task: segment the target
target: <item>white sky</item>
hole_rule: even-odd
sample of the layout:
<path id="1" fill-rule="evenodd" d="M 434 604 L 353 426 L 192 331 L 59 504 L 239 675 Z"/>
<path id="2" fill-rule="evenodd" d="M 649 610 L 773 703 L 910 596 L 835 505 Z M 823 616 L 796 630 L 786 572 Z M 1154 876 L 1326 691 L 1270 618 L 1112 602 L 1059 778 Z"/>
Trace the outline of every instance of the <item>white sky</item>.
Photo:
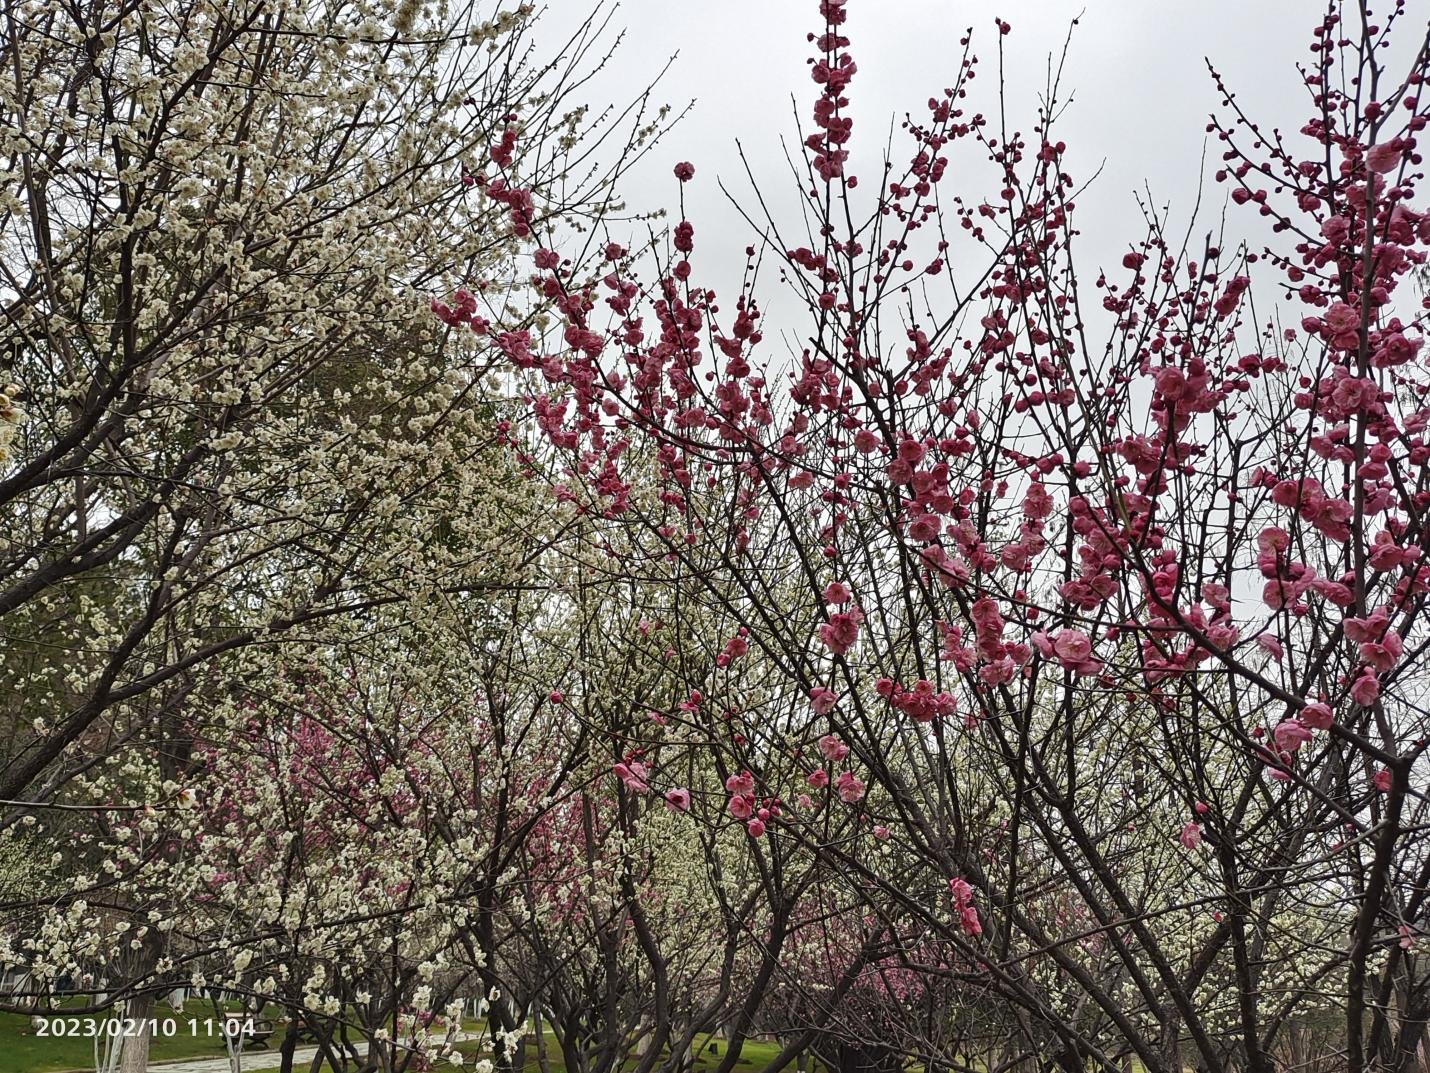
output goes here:
<path id="1" fill-rule="evenodd" d="M 1067 169 L 1081 183 L 1103 166 L 1095 185 L 1079 200 L 1083 280 L 1090 283 L 1099 264 L 1112 268 L 1142 229 L 1133 194 L 1147 183 L 1157 204 L 1170 203 L 1173 222 L 1184 227 L 1196 198 L 1204 145 L 1208 155 L 1201 231 L 1216 227 L 1227 189 L 1210 181 L 1220 149 L 1205 133 L 1206 118 L 1219 102 L 1203 57 L 1214 62 L 1251 115 L 1292 133 L 1312 111 L 1297 71 L 1324 6 L 1309 0 L 1089 0 L 1085 9 L 1049 0 L 955 3 L 926 0 L 851 0 L 846 28 L 859 69 L 849 94 L 853 103 L 855 173 L 873 179 L 872 157 L 883 145 L 891 116 L 923 111 L 929 96 L 951 82 L 960 54 L 957 38 L 971 25 L 981 61 L 968 110 L 997 113 L 995 14 L 1013 25 L 1005 39 L 1010 127 L 1029 132 L 1050 59 L 1060 52 L 1072 18 L 1078 17 L 1062 83 L 1074 96 L 1055 133 L 1068 144 Z M 780 138 L 798 144 L 790 98 L 794 93 L 805 126 L 817 91 L 805 61 L 813 53 L 805 33 L 821 29 L 816 0 L 621 0 L 613 22 L 628 33 L 609 70 L 590 88 L 595 100 L 627 101 L 670 56 L 679 54 L 656 97 L 677 106 L 694 97 L 696 107 L 623 187 L 632 208 L 674 204 L 678 185 L 669 171 L 677 160 L 692 160 L 698 172 L 686 189 L 687 216 L 696 226 L 695 279 L 731 295 L 751 232 L 718 191 L 717 176 L 746 203 L 753 203 L 734 145 L 739 138 L 764 191 L 786 208 L 794 208 L 794 185 L 783 161 Z M 979 201 L 990 191 L 976 147 L 968 140 L 953 158 L 945 186 Z M 592 0 L 549 0 L 537 40 L 554 41 L 563 25 L 589 13 Z M 1232 211 L 1228 237 L 1256 232 L 1254 211 Z M 1424 28 L 1410 17 L 1401 28 L 1402 44 Z M 794 313 L 774 303 L 775 318 Z"/>

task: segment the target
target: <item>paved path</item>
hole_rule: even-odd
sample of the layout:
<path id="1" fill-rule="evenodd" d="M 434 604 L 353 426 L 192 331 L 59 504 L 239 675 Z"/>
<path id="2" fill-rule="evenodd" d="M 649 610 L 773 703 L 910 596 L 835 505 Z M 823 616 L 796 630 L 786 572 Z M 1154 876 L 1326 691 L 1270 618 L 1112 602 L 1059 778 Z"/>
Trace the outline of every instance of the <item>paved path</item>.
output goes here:
<path id="1" fill-rule="evenodd" d="M 148 1068 L 155 1073 L 230 1073 L 231 1068 L 226 1055 L 221 1057 L 205 1058 L 192 1058 L 150 1063 Z M 281 1061 L 280 1051 L 276 1048 L 268 1050 L 246 1051 L 243 1055 L 242 1068 L 245 1072 L 279 1068 Z M 300 1047 L 295 1051 L 293 1067 L 296 1073 L 306 1073 L 318 1051 L 316 1047 Z"/>
<path id="2" fill-rule="evenodd" d="M 189 1058 L 149 1063 L 150 1073 L 230 1073 L 229 1059 L 225 1056 L 201 1058 Z M 281 1053 L 277 1047 L 266 1050 L 246 1051 L 243 1055 L 242 1068 L 244 1073 L 277 1069 L 281 1062 Z M 315 1046 L 300 1047 L 295 1051 L 293 1065 L 294 1073 L 306 1073 L 319 1051 Z M 465 1041 L 479 1038 L 479 1033 L 464 1031 L 457 1034 L 457 1041 Z"/>

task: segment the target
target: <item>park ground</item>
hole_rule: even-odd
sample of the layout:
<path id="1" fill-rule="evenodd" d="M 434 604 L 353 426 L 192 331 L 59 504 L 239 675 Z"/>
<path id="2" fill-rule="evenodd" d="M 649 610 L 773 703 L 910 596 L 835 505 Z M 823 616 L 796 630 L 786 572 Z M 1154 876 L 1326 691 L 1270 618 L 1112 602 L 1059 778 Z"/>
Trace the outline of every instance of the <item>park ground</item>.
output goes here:
<path id="1" fill-rule="evenodd" d="M 61 1073 L 93 1069 L 93 1039 L 80 1036 L 36 1036 L 28 1015 L 0 1014 L 0 1073 Z M 150 1062 L 156 1073 L 162 1073 L 164 1063 L 182 1059 L 211 1058 L 218 1062 L 226 1056 L 220 1036 L 180 1032 L 172 1036 L 156 1036 L 151 1042 Z M 277 1073 L 277 1050 L 283 1034 L 281 1026 L 275 1033 L 268 1048 L 245 1055 L 244 1073 Z M 763 1067 L 777 1053 L 778 1045 L 772 1042 L 747 1041 L 735 1069 L 745 1071 Z M 172 1016 L 185 1028 L 190 1017 L 200 1022 L 215 1015 L 211 1003 L 190 1000 L 182 1012 L 166 1013 L 162 1016 Z M 716 1068 L 723 1057 L 723 1042 L 716 1041 L 722 1053 L 712 1054 L 705 1039 L 695 1063 L 695 1073 L 708 1073 Z M 566 1073 L 555 1038 L 546 1036 L 549 1064 L 552 1073 Z M 527 1073 L 536 1073 L 539 1069 L 534 1045 L 528 1047 Z M 460 1046 L 463 1051 L 475 1056 L 479 1046 L 475 1041 Z M 469 1030 L 481 1030 L 482 1022 L 474 1021 L 464 1026 Z M 321 1073 L 331 1073 L 326 1064 Z"/>

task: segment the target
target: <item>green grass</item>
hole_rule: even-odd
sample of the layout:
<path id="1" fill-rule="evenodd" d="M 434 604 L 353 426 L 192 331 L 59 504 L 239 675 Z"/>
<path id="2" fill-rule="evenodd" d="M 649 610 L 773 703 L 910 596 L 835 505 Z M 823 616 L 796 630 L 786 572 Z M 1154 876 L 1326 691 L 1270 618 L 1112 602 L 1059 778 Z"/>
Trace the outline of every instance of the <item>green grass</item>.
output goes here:
<path id="1" fill-rule="evenodd" d="M 56 1073 L 93 1068 L 93 1040 L 89 1037 L 36 1035 L 27 1015 L 0 1014 L 0 1073 Z M 154 1016 L 161 1019 L 173 1017 L 178 1031 L 172 1036 L 159 1035 L 151 1039 L 150 1060 L 155 1063 L 184 1058 L 224 1058 L 226 1052 L 216 1027 L 213 1035 L 205 1034 L 204 1020 L 214 1017 L 212 1003 L 192 999 L 181 1014 L 160 1002 Z M 762 1068 L 779 1053 L 780 1045 L 772 1041 L 746 1040 L 734 1069 L 746 1073 Z M 279 1022 L 266 1050 L 245 1052 L 245 1073 L 279 1073 L 277 1052 L 285 1030 Z M 700 1050 L 694 1064 L 695 1073 L 713 1073 L 727 1053 L 727 1041 L 713 1040 L 720 1053 L 710 1053 L 711 1036 L 699 1037 Z M 545 1041 L 551 1073 L 567 1073 L 555 1038 L 547 1032 Z M 541 1073 L 534 1039 L 528 1038 L 525 1073 Z M 481 1041 L 471 1040 L 458 1045 L 469 1058 L 484 1053 Z M 478 1033 L 487 1027 L 481 1020 L 464 1019 L 463 1029 Z M 189 1018 L 199 1021 L 197 1036 L 189 1031 Z M 307 1073 L 311 1063 L 304 1061 L 297 1073 Z M 299 1050 L 313 1046 L 310 1039 L 300 1042 Z M 83 1015 L 80 1024 L 94 1020 L 97 1015 Z M 822 1066 L 814 1062 L 814 1073 L 825 1073 Z M 321 1073 L 332 1073 L 330 1065 L 324 1064 Z M 921 1072 L 922 1066 L 916 1065 L 910 1069 Z M 46 1016 L 60 1017 L 59 1011 Z M 635 1069 L 634 1062 L 624 1068 Z M 1140 1073 L 1140 1063 L 1133 1066 Z"/>
<path id="2" fill-rule="evenodd" d="M 93 1068 L 93 1038 L 85 1036 L 36 1035 L 27 1015 L 0 1014 L 0 1073 L 52 1073 Z M 155 1063 L 184 1058 L 223 1058 L 226 1054 L 220 1034 L 206 1035 L 203 1020 L 213 1017 L 213 1006 L 208 1002 L 192 1000 L 180 1014 L 161 1002 L 154 1015 L 160 1019 L 173 1017 L 178 1031 L 173 1036 L 157 1035 L 151 1039 L 150 1062 Z M 284 1031 L 279 1024 L 266 1050 L 245 1052 L 245 1073 L 278 1073 L 277 1051 Z M 781 1048 L 774 1042 L 748 1040 L 734 1069 L 747 1073 L 765 1066 Z M 719 1055 L 709 1051 L 710 1037 L 702 1037 L 694 1068 L 697 1073 L 712 1073 L 726 1055 L 727 1043 L 715 1040 Z M 551 1073 L 565 1073 L 566 1068 L 554 1037 L 547 1033 L 545 1040 Z M 534 1040 L 528 1039 L 526 1073 L 540 1073 Z M 482 1053 L 482 1043 L 473 1039 L 460 1045 L 460 1049 L 471 1057 Z M 470 1032 L 485 1029 L 484 1023 L 467 1019 L 462 1026 Z M 188 1019 L 193 1018 L 199 1022 L 197 1036 L 189 1031 Z M 80 1016 L 81 1027 L 97 1019 L 97 1015 Z M 300 1042 L 299 1050 L 312 1046 L 311 1039 Z M 300 1073 L 307 1073 L 310 1063 L 304 1061 Z M 324 1063 L 322 1073 L 331 1073 L 331 1067 Z M 57 1012 L 47 1015 L 56 1019 L 62 1015 Z"/>
<path id="3" fill-rule="evenodd" d="M 780 1045 L 774 1042 L 747 1040 L 742 1048 L 740 1060 L 736 1063 L 735 1070 L 748 1071 L 762 1068 L 779 1053 Z M 715 1040 L 720 1052 L 717 1056 L 708 1051 L 708 1037 L 701 1037 L 702 1049 L 694 1064 L 695 1073 L 710 1073 L 717 1068 L 726 1055 L 726 1042 Z M 551 1073 L 565 1073 L 566 1069 L 558 1046 L 554 1038 L 548 1034 L 545 1039 Z M 529 1038 L 524 1073 L 541 1073 L 534 1040 Z M 469 1056 L 479 1054 L 481 1047 L 476 1040 L 459 1045 L 459 1049 Z M 251 1073 L 278 1073 L 277 1064 L 270 1067 L 256 1068 Z M 331 1073 L 331 1067 L 324 1063 L 321 1073 Z M 820 1073 L 824 1068 L 815 1063 L 814 1069 Z M 629 1064 L 626 1068 L 633 1069 L 635 1064 Z M 470 1060 L 465 1068 L 471 1069 Z"/>
<path id="4" fill-rule="evenodd" d="M 94 1069 L 94 1039 L 89 1036 L 58 1035 L 40 1036 L 36 1034 L 28 1015 L 0 1014 L 0 1073 L 55 1073 L 63 1070 Z M 172 1036 L 156 1035 L 150 1040 L 150 1061 L 155 1062 L 183 1058 L 204 1057 L 223 1058 L 225 1054 L 223 1040 L 215 1024 L 212 1036 L 207 1033 L 204 1021 L 214 1016 L 212 1003 L 191 999 L 180 1014 L 163 1002 L 156 1007 L 154 1017 L 161 1020 L 172 1017 L 177 1031 Z M 80 1031 L 88 1024 L 107 1019 L 108 1015 L 85 1014 L 79 1017 Z M 269 1047 L 276 1048 L 281 1040 L 282 1027 L 278 1025 Z M 190 1031 L 189 1018 L 199 1021 L 196 1034 Z M 61 1018 L 62 1012 L 41 1014 L 53 1019 Z"/>
<path id="5" fill-rule="evenodd" d="M 94 1066 L 94 1041 L 92 1036 L 64 1034 L 36 1035 L 29 1015 L 0 1013 L 0 1073 L 59 1073 L 72 1070 L 92 1070 Z M 196 999 L 187 1002 L 182 1013 L 176 1012 L 165 1002 L 158 1003 L 154 1015 L 157 1020 L 174 1019 L 176 1031 L 173 1036 L 157 1035 L 151 1037 L 149 1059 L 153 1063 L 189 1058 L 225 1058 L 226 1050 L 217 1024 L 212 1025 L 212 1034 L 204 1022 L 214 1018 L 214 1008 L 211 1002 Z M 274 1016 L 274 1031 L 265 1050 L 245 1051 L 245 1067 L 276 1055 L 287 1027 Z M 106 1020 L 109 1015 L 86 1014 L 78 1018 L 81 1033 L 89 1023 Z M 483 1031 L 485 1022 L 468 1018 L 462 1024 L 467 1031 Z M 43 1015 L 56 1021 L 63 1016 L 61 1003 L 58 1010 Z M 195 1034 L 188 1023 L 191 1018 L 197 1022 Z M 300 1048 L 313 1045 L 309 1039 L 299 1044 Z M 227 1003 L 225 1009 L 237 1009 L 237 1003 Z"/>

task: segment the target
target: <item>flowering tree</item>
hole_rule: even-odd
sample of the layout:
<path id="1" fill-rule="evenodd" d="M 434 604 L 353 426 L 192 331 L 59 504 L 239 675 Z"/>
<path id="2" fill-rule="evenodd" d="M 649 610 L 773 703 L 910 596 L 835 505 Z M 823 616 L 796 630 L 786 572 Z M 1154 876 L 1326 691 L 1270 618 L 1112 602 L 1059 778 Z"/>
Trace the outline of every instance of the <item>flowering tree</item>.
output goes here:
<path id="1" fill-rule="evenodd" d="M 290 1023 L 281 1058 L 288 1069 L 300 1031 L 311 1037 L 334 1069 L 372 1068 L 400 1073 L 454 1052 L 461 1013 L 472 1000 L 506 988 L 502 954 L 523 901 L 520 858 L 548 810 L 565 803 L 582 746 L 561 731 L 559 713 L 524 668 L 555 663 L 532 635 L 503 630 L 475 636 L 464 622 L 465 646 L 441 635 L 455 624 L 440 617 L 416 637 L 398 621 L 377 619 L 344 647 L 312 645 L 305 663 L 286 645 L 290 663 L 235 696 L 196 731 L 186 787 L 172 806 L 100 809 L 101 822 L 77 838 L 95 871 L 72 876 L 63 893 L 29 901 L 23 918 L 36 921 L 33 934 L 7 942 L 7 959 L 28 964 L 44 978 L 67 973 L 101 1006 L 178 986 L 242 995 L 250 1012 L 270 1005 Z M 127 791 L 144 801 L 160 799 L 175 786 L 146 784 L 132 763 Z M 540 597 L 513 595 L 507 614 L 523 616 Z"/>
<path id="2" fill-rule="evenodd" d="M 592 561 L 587 527 L 569 541 L 577 583 L 568 592 L 574 620 L 572 658 L 554 679 L 552 697 L 589 743 L 586 789 L 546 816 L 525 847 L 526 911 L 515 924 L 507 958 L 519 1005 L 542 1011 L 567 1070 L 653 1069 L 688 1065 L 697 1036 L 721 1025 L 759 992 L 757 936 L 768 924 L 767 901 L 747 888 L 754 854 L 740 822 L 712 830 L 691 821 L 691 810 L 720 809 L 724 802 L 698 801 L 681 785 L 653 786 L 649 772 L 685 728 L 686 712 L 701 703 L 700 691 L 687 688 L 690 678 L 708 682 L 715 663 L 691 645 L 677 653 L 664 620 L 663 587 L 648 580 L 633 588 L 642 611 L 624 618 Z M 545 1038 L 537 1035 L 538 1061 L 546 1063 Z"/>
<path id="3" fill-rule="evenodd" d="M 596 31 L 580 28 L 561 55 L 546 63 L 525 39 L 532 9 L 410 4 L 186 4 L 160 9 L 98 1 L 64 7 L 21 3 L 8 10 L 3 183 L 3 362 L 0 600 L 5 632 L 6 753 L 0 763 L 0 800 L 48 801 L 71 775 L 135 736 L 171 733 L 205 688 L 206 668 L 229 652 L 329 618 L 430 592 L 473 591 L 494 579 L 473 566 L 504 544 L 499 515 L 479 508 L 488 471 L 480 457 L 498 435 L 480 379 L 490 361 L 425 318 L 420 292 L 482 271 L 499 276 L 527 222 L 520 209 L 475 196 L 470 171 L 482 146 L 520 128 L 531 190 L 560 184 L 561 198 L 544 198 L 539 215 L 608 212 L 604 187 L 656 131 L 636 114 L 598 129 L 571 97 Z M 610 134 L 631 136 L 607 171 L 592 168 L 588 151 Z M 582 171 L 567 170 L 579 144 Z"/>
<path id="4" fill-rule="evenodd" d="M 698 285 L 697 220 L 675 225 L 667 257 L 635 258 L 613 240 L 599 265 L 561 254 L 559 230 L 533 228 L 536 299 L 557 314 L 548 334 L 511 324 L 470 294 L 438 314 L 487 334 L 524 381 L 536 434 L 528 449 L 575 512 L 607 526 L 613 574 L 639 578 L 663 562 L 689 616 L 675 624 L 679 647 L 715 645 L 729 667 L 759 664 L 718 702 L 689 708 L 690 733 L 638 774 L 663 793 L 681 770 L 720 780 L 678 790 L 721 796 L 750 839 L 855 876 L 870 914 L 902 914 L 1013 1014 L 1019 1038 L 1009 1061 L 1043 1069 L 1115 1068 L 1132 1055 L 1148 1070 L 1270 1070 L 1303 1025 L 1333 1009 L 1339 1025 L 1328 1057 L 1351 1071 L 1408 1069 L 1423 1043 L 1430 987 L 1417 945 L 1425 898 L 1424 694 L 1427 380 L 1420 352 L 1424 312 L 1401 284 L 1425 258 L 1430 222 L 1416 207 L 1428 48 L 1392 71 L 1386 46 L 1405 15 L 1331 5 L 1316 29 L 1304 82 L 1312 118 L 1294 136 L 1260 128 L 1227 89 L 1212 125 L 1231 202 L 1272 225 L 1263 248 L 1223 236 L 1181 243 L 1155 215 L 1131 233 L 1121 266 L 1091 275 L 1075 266 L 1076 187 L 1053 127 L 1057 87 L 1027 133 L 971 108 L 975 57 L 902 130 L 911 147 L 903 161 L 857 162 L 848 99 L 856 76 L 843 0 L 822 0 L 811 69 L 818 91 L 800 173 L 808 233 L 766 217 L 733 304 Z M 756 268 L 768 258 L 806 309 L 800 354 L 770 353 Z M 505 199 L 521 173 L 504 142 L 487 157 L 486 190 Z M 996 167 L 990 190 L 947 191 L 978 155 Z M 888 838 L 906 857 L 897 872 L 870 867 L 870 846 Z M 915 1050 L 954 1063 L 943 1025 Z"/>
<path id="5" fill-rule="evenodd" d="M 321 711 L 363 711 L 340 679 L 319 675 L 308 723 L 245 710 L 256 685 L 314 680 L 306 668 L 363 659 L 369 687 L 427 643 L 464 648 L 479 622 L 501 621 L 498 596 L 531 583 L 522 573 L 555 532 L 535 524 L 500 452 L 501 416 L 483 379 L 493 362 L 477 338 L 433 324 L 422 293 L 480 271 L 501 282 L 522 233 L 556 213 L 609 214 L 608 185 L 662 127 L 640 109 L 592 118 L 574 98 L 601 28 L 595 14 L 548 60 L 529 43 L 530 6 L 263 3 L 94 3 L 7 7 L 0 197 L 0 529 L 0 719 L 0 824 L 16 853 L 36 864 L 30 885 L 7 898 L 1 960 L 32 970 L 24 1001 L 82 975 L 95 1008 L 124 1000 L 132 1017 L 145 1019 L 157 988 L 191 968 L 245 990 L 265 980 L 221 963 L 249 945 L 256 965 L 271 954 L 272 899 L 291 893 L 314 932 L 332 937 L 342 914 L 396 895 L 382 882 L 315 893 L 299 879 L 341 868 L 328 850 L 315 850 L 291 873 L 248 827 L 255 882 L 214 903 L 195 900 L 226 842 L 189 808 L 222 785 L 254 811 L 233 821 L 290 820 L 301 846 L 316 807 L 264 784 L 281 757 L 253 750 L 259 729 L 336 733 Z M 373 985 L 371 964 L 333 990 L 288 979 L 278 1001 L 303 1009 L 374 986 L 368 1039 L 418 1008 L 407 965 Z M 479 194 L 471 174 L 479 155 L 517 130 L 529 187 L 500 202 Z M 430 907 L 396 900 L 380 912 L 407 922 L 396 944 L 439 950 Z M 254 931 L 218 936 L 203 907 L 217 904 Z M 122 1062 L 143 1069 L 147 1042 L 135 1040 Z M 322 959 L 290 941 L 294 967 Z M 368 645 L 370 630 L 397 638 L 387 650 Z M 470 676 L 443 703 L 472 698 Z"/>
<path id="6" fill-rule="evenodd" d="M 346 686 L 313 670 L 299 686 L 250 700 L 249 755 L 217 742 L 202 773 L 211 811 L 195 851 L 198 915 L 171 912 L 196 927 L 188 942 L 194 952 L 226 947 L 237 957 L 187 956 L 194 978 L 280 1001 L 294 1023 L 306 1024 L 335 1069 L 376 1067 L 393 1073 L 421 1067 L 435 1054 L 453 1054 L 449 1034 L 471 997 L 492 995 L 506 984 L 499 965 L 512 908 L 522 901 L 515 862 L 548 809 L 565 801 L 578 749 L 565 749 L 552 706 L 519 667 L 544 661 L 538 649 L 481 644 L 461 660 L 448 644 L 431 646 L 442 658 L 406 659 L 369 651 L 346 670 Z M 454 699 L 453 681 L 473 682 L 476 693 Z"/>

